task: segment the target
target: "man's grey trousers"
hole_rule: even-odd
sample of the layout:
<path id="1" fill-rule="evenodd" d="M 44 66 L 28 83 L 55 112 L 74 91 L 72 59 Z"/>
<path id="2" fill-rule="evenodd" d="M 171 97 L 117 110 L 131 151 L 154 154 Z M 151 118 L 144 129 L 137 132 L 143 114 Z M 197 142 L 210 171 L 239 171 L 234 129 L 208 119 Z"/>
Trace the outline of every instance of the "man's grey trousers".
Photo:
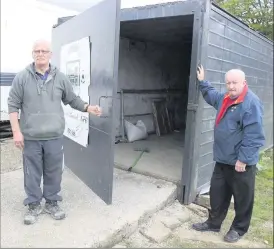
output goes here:
<path id="1" fill-rule="evenodd" d="M 24 140 L 23 158 L 24 180 L 24 187 L 27 197 L 24 201 L 24 206 L 34 202 L 40 202 L 44 196 L 45 200 L 60 201 L 63 199 L 58 194 L 61 189 L 61 185 L 63 169 L 63 138 L 58 138 L 58 139 L 34 141 L 34 140 Z M 41 179 L 43 175 L 43 191 L 41 188 Z"/>

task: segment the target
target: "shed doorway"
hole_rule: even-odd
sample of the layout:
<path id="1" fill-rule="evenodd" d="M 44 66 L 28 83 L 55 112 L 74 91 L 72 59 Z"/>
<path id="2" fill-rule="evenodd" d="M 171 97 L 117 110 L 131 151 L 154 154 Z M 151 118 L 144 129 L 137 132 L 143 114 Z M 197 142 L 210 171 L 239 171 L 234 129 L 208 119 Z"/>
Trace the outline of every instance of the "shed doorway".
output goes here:
<path id="1" fill-rule="evenodd" d="M 185 135 L 187 112 L 189 82 L 193 29 L 193 14 L 181 16 L 149 19 L 121 22 L 120 33 L 118 83 L 115 116 L 116 132 L 114 152 L 114 159 L 115 167 L 177 183 L 181 180 L 182 174 L 183 157 L 185 145 Z M 143 130 L 148 133 L 144 136 Z"/>

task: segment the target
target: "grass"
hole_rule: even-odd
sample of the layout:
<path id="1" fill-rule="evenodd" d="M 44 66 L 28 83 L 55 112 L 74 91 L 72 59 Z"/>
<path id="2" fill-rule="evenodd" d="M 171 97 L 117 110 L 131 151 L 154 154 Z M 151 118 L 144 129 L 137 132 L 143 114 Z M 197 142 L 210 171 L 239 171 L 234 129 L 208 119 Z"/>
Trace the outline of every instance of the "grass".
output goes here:
<path id="1" fill-rule="evenodd" d="M 250 233 L 247 235 L 250 239 L 252 236 L 254 240 L 267 241 L 273 249 L 273 148 L 261 154 L 260 159 L 260 165 L 262 166 L 262 170 L 258 172 L 256 178 L 255 199 L 252 219 L 251 224 Z"/>

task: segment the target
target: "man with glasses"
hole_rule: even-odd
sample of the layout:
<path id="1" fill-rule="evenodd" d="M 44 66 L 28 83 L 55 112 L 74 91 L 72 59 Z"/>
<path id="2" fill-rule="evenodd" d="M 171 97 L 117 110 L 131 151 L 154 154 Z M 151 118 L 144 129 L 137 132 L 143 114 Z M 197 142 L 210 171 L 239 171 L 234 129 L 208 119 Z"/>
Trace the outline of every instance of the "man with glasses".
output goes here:
<path id="1" fill-rule="evenodd" d="M 86 112 L 99 116 L 101 115 L 101 110 L 99 106 L 90 106 L 74 93 L 71 83 L 64 74 L 53 65 L 49 63 L 52 55 L 50 43 L 43 40 L 38 40 L 33 46 L 32 54 L 34 62 L 29 65 L 22 71 L 17 74 L 13 81 L 8 100 L 8 105 L 11 124 L 15 146 L 23 150 L 24 187 L 27 197 L 24 201 L 24 205 L 28 205 L 28 210 L 24 218 L 24 224 L 32 224 L 36 222 L 38 215 L 42 213 L 42 207 L 40 203 L 44 197 L 46 201 L 44 210 L 57 220 L 65 219 L 65 212 L 59 207 L 58 202 L 62 200 L 62 196 L 58 195 L 61 189 L 63 161 L 63 136 L 65 125 L 64 113 L 61 103 L 68 104 L 73 108 L 79 111 Z M 42 175 L 43 177 L 43 192 L 40 186 Z M 19 126 L 18 117 L 19 110 L 21 109 L 20 122 Z"/>

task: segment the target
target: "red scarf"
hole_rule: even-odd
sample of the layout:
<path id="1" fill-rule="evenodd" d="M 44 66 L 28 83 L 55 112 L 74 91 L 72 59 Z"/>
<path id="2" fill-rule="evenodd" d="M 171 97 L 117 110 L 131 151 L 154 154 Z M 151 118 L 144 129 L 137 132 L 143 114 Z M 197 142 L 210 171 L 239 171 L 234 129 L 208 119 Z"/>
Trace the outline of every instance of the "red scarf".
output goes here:
<path id="1" fill-rule="evenodd" d="M 248 90 L 248 86 L 246 85 L 245 85 L 243 90 L 239 97 L 235 99 L 231 99 L 228 93 L 226 94 L 222 103 L 222 105 L 219 113 L 216 119 L 216 126 L 218 125 L 226 112 L 229 107 L 233 105 L 238 104 L 243 102 L 245 97 Z"/>

